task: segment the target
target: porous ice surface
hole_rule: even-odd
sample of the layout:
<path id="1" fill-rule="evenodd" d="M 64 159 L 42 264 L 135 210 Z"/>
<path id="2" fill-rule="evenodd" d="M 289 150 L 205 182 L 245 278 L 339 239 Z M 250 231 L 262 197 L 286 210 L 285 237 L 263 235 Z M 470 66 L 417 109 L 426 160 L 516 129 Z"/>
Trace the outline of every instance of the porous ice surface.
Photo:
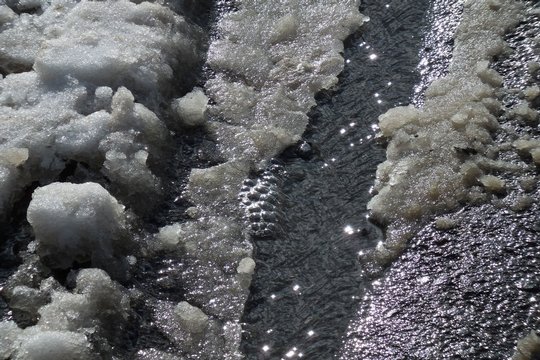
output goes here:
<path id="1" fill-rule="evenodd" d="M 307 112 L 315 103 L 315 92 L 332 87 L 343 67 L 343 40 L 360 26 L 366 19 L 358 11 L 359 2 L 355 0 L 341 1 L 309 1 L 297 0 L 275 1 L 234 1 L 236 10 L 223 14 L 216 26 L 216 37 L 209 45 L 207 65 L 213 74 L 203 88 L 209 100 L 205 113 L 197 108 L 208 100 L 196 91 L 172 103 L 181 120 L 189 124 L 203 121 L 207 130 L 216 142 L 224 163 L 208 168 L 191 170 L 185 196 L 195 205 L 187 211 L 194 220 L 181 224 L 173 224 L 162 228 L 157 237 L 157 248 L 181 251 L 193 270 L 183 273 L 188 302 L 198 305 L 205 314 L 224 321 L 223 331 L 227 340 L 223 347 L 231 351 L 222 353 L 225 358 L 239 358 L 238 348 L 241 335 L 240 319 L 254 267 L 248 233 L 243 225 L 245 207 L 241 208 L 238 199 L 243 181 L 252 171 L 263 169 L 270 158 L 300 139 L 308 121 Z M 214 293 L 200 291 L 201 286 L 215 288 Z M 212 323 L 206 332 L 212 333 Z M 276 216 L 269 211 L 267 216 Z"/>
<path id="2" fill-rule="evenodd" d="M 538 144 L 534 139 L 519 140 L 513 144 L 515 148 L 529 154 L 518 161 L 506 161 L 498 154 L 512 148 L 511 144 L 497 144 L 494 140 L 494 133 L 500 129 L 498 118 L 502 116 L 517 116 L 537 124 L 537 113 L 529 107 L 527 98 L 534 97 L 534 89 L 530 89 L 521 104 L 505 112 L 500 100 L 504 94 L 514 90 L 504 88 L 503 77 L 490 67 L 490 62 L 495 56 L 502 55 L 510 51 L 503 39 L 504 34 L 524 18 L 524 3 L 512 0 L 464 1 L 463 17 L 456 31 L 452 59 L 446 76 L 435 81 L 426 89 L 424 105 L 418 108 L 411 105 L 393 108 L 378 118 L 381 134 L 389 140 L 387 148 L 387 160 L 378 167 L 375 188 L 377 195 L 367 204 L 374 218 L 388 227 L 386 244 L 379 246 L 378 254 L 382 260 L 399 254 L 415 230 L 415 225 L 431 217 L 454 209 L 463 204 L 476 204 L 488 201 L 490 193 L 505 193 L 504 173 L 524 173 L 535 169 L 535 154 Z"/>
<path id="3" fill-rule="evenodd" d="M 268 159 L 299 139 L 307 123 L 307 111 L 315 104 L 314 93 L 334 85 L 343 66 L 342 41 L 366 20 L 358 11 L 358 0 L 234 1 L 235 9 L 219 18 L 206 60 L 213 75 L 203 89 L 194 89 L 181 98 L 173 100 L 184 80 L 192 78 L 200 58 L 201 31 L 161 2 L 47 0 L 1 2 L 0 8 L 0 217 L 9 218 L 12 207 L 25 190 L 38 183 L 26 215 L 37 237 L 24 254 L 24 262 L 1 292 L 14 311 L 26 314 L 32 324 L 23 329 L 11 321 L 0 322 L 0 356 L 7 359 L 90 359 L 117 356 L 125 346 L 138 359 L 196 358 L 213 359 L 240 359 L 241 317 L 255 265 L 243 218 L 244 213 L 237 198 L 244 179 L 251 171 L 262 168 Z M 217 143 L 224 163 L 207 169 L 192 169 L 184 197 L 194 204 L 187 212 L 192 220 L 170 224 L 149 236 L 131 232 L 130 219 L 153 208 L 160 199 L 161 181 L 149 166 L 149 162 L 162 156 L 172 132 L 195 126 L 203 127 Z M 158 258 L 171 264 L 156 284 L 137 284 L 129 290 L 117 282 L 127 280 L 126 268 Z M 167 344 L 162 346 L 142 339 L 130 349 L 127 327 L 132 324 L 154 330 Z M 77 163 L 77 171 L 101 182 L 80 184 L 56 183 L 70 163 Z M 150 288 L 175 288 L 183 295 L 170 298 L 142 293 Z M 150 324 L 129 320 L 138 316 L 135 309 L 151 310 Z M 144 270 L 137 279 L 144 279 Z"/>
<path id="4" fill-rule="evenodd" d="M 54 179 L 64 168 L 66 160 L 76 160 L 101 171 L 116 185 L 128 189 L 132 200 L 139 194 L 159 191 L 159 182 L 147 167 L 147 156 L 167 140 L 168 132 L 164 124 L 149 107 L 155 110 L 163 94 L 170 92 L 174 76 L 182 77 L 187 71 L 192 71 L 197 60 L 197 42 L 200 32 L 166 7 L 148 2 L 137 4 L 127 1 L 69 1 L 36 2 L 33 15 L 24 12 L 17 16 L 7 5 L 0 5 L 4 15 L 0 28 L 0 67 L 6 78 L 0 78 L 0 197 L 0 214 L 6 214 L 19 191 L 32 181 Z M 19 9 L 25 6 L 17 1 L 12 7 Z"/>
<path id="5" fill-rule="evenodd" d="M 115 196 L 135 211 L 142 212 L 155 206 L 161 191 L 160 181 L 149 167 L 149 157 L 161 155 L 161 150 L 171 138 L 165 119 L 168 110 L 164 106 L 173 93 L 189 85 L 200 62 L 201 30 L 167 7 L 156 2 L 54 0 L 50 1 L 0 1 L 0 221 L 10 219 L 13 204 L 21 199 L 24 192 L 37 186 L 26 216 L 34 231 L 35 239 L 22 254 L 24 262 L 2 290 L 2 295 L 15 312 L 23 313 L 30 322 L 23 322 L 24 330 L 9 321 L 0 322 L 1 336 L 0 359 L 93 359 L 111 356 L 118 344 L 128 348 L 125 327 L 131 310 L 129 293 L 115 280 L 126 280 L 128 266 L 137 263 L 133 256 L 139 247 L 135 240 L 143 235 L 128 232 L 126 212 Z M 96 179 L 103 185 L 87 182 L 83 184 L 56 183 L 70 163 L 76 163 L 80 178 Z M 53 273 L 60 279 L 68 275 L 63 284 L 50 277 Z M 114 198 L 102 185 L 115 194 Z M 19 326 L 21 318 L 14 316 Z"/>
<path id="6" fill-rule="evenodd" d="M 241 183 L 237 181 L 240 172 L 245 179 L 251 169 L 264 168 L 264 162 L 299 139 L 308 122 L 307 112 L 315 103 L 314 96 L 317 91 L 330 88 L 337 83 L 337 75 L 343 70 L 343 40 L 366 20 L 358 11 L 359 2 L 355 0 L 339 1 L 308 1 L 298 0 L 276 1 L 235 1 L 238 10 L 224 14 L 217 25 L 217 37 L 209 46 L 207 64 L 215 74 L 205 85 L 205 91 L 213 103 L 208 108 L 209 121 L 207 127 L 219 144 L 219 149 L 229 165 L 221 165 L 226 185 L 234 188 L 228 201 L 240 190 Z M 215 169 L 198 170 L 197 176 L 190 177 L 188 195 L 194 198 L 213 189 L 203 179 L 214 176 Z M 203 196 L 208 200 L 200 205 L 213 206 L 216 200 L 223 201 L 222 197 Z"/>
<path id="7" fill-rule="evenodd" d="M 122 287 L 111 280 L 107 273 L 99 269 L 84 269 L 79 272 L 76 279 L 76 286 L 73 292 L 69 292 L 59 286 L 58 290 L 49 289 L 50 303 L 39 309 L 40 318 L 37 325 L 21 329 L 14 322 L 0 322 L 0 332 L 1 358 L 46 360 L 61 359 L 95 359 L 99 356 L 87 337 L 104 337 L 109 339 L 121 336 L 128 317 L 129 299 L 125 291 Z"/>
<path id="8" fill-rule="evenodd" d="M 53 183 L 37 189 L 33 194 L 27 213 L 28 220 L 34 230 L 37 244 L 37 252 L 41 259 L 51 268 L 67 269 L 72 267 L 75 262 L 82 263 L 90 262 L 96 266 L 110 268 L 111 264 L 121 261 L 122 256 L 128 253 L 132 244 L 126 228 L 126 221 L 123 206 L 100 185 L 95 183 L 74 184 L 70 183 Z"/>

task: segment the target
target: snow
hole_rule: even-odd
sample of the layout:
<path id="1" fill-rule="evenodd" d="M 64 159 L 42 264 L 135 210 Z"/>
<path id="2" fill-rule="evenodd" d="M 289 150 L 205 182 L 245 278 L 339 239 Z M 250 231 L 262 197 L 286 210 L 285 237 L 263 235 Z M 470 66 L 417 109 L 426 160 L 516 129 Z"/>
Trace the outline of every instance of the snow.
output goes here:
<path id="1" fill-rule="evenodd" d="M 76 286 L 73 293 L 62 290 L 53 291 L 51 295 L 52 301 L 39 309 L 40 317 L 38 324 L 41 328 L 52 330 L 58 330 L 81 331 L 85 329 L 94 329 L 94 333 L 107 332 L 113 333 L 125 324 L 129 313 L 129 298 L 125 290 L 110 278 L 104 270 L 91 268 L 79 271 L 76 278 Z"/>
<path id="2" fill-rule="evenodd" d="M 89 360 L 94 358 L 90 351 L 90 347 L 85 335 L 66 331 L 40 331 L 33 333 L 28 330 L 29 334 L 22 337 L 20 346 L 17 350 L 14 360 L 55 360 L 59 359 L 82 360 Z"/>
<path id="3" fill-rule="evenodd" d="M 176 112 L 180 119 L 181 123 L 187 126 L 199 126 L 204 124 L 206 108 L 207 108 L 208 98 L 201 89 L 196 89 L 185 95 L 185 96 L 174 101 L 172 107 Z"/>
<path id="4" fill-rule="evenodd" d="M 151 189 L 158 192 L 160 185 L 145 164 L 134 161 L 134 154 L 141 150 L 147 151 L 162 146 L 168 135 L 167 128 L 150 108 L 157 109 L 162 96 L 170 92 L 176 79 L 190 76 L 199 61 L 198 47 L 201 36 L 200 30 L 189 24 L 181 17 L 162 5 L 145 2 L 138 4 L 124 0 L 99 2 L 87 1 L 56 0 L 51 2 L 17 3 L 18 7 L 37 6 L 36 13 L 16 15 L 7 5 L 0 5 L 0 44 L 0 68 L 9 75 L 0 80 L 0 130 L 3 136 L 0 146 L 0 154 L 13 149 L 27 149 L 28 160 L 23 168 L 16 170 L 0 156 L 0 167 L 4 168 L 0 183 L 0 213 L 7 213 L 13 200 L 8 194 L 20 190 L 31 181 L 53 179 L 62 171 L 66 160 L 70 159 L 90 164 L 95 170 L 104 167 L 104 172 L 122 187 L 133 187 L 131 193 L 147 192 Z M 126 158 L 113 164 L 103 164 L 106 152 L 120 147 Z M 120 133 L 116 138 L 132 137 L 131 145 L 113 143 L 110 134 Z M 137 168 L 126 174 L 122 173 L 128 166 Z"/>
<path id="5" fill-rule="evenodd" d="M 208 317 L 203 311 L 196 307 L 184 301 L 179 303 L 175 308 L 175 314 L 177 315 L 180 326 L 186 329 L 191 333 L 198 334 L 202 333 L 205 329 L 207 325 L 208 321 Z"/>

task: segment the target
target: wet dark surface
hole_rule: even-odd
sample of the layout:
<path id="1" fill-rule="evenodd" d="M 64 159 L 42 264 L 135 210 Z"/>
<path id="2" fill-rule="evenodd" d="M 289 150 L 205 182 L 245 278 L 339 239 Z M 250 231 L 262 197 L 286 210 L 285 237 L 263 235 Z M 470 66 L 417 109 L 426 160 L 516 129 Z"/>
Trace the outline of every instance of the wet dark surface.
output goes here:
<path id="1" fill-rule="evenodd" d="M 336 90 L 318 95 L 318 105 L 310 114 L 310 125 L 303 139 L 307 142 L 287 151 L 278 159 L 282 166 L 278 175 L 282 181 L 282 211 L 284 215 L 276 235 L 265 238 L 254 238 L 257 266 L 244 319 L 243 349 L 247 359 L 274 359 L 285 358 L 330 359 L 338 350 L 349 321 L 354 317 L 366 283 L 358 259 L 358 251 L 374 246 L 382 237 L 381 231 L 366 221 L 366 203 L 370 200 L 369 189 L 373 184 L 376 166 L 385 159 L 384 148 L 376 143 L 374 138 L 378 116 L 393 106 L 410 103 L 414 87 L 421 79 L 417 68 L 429 1 L 385 1 L 362 1 L 361 12 L 372 20 L 346 42 L 346 66 Z"/>
<path id="2" fill-rule="evenodd" d="M 375 282 L 368 299 L 364 303 L 348 337 L 342 359 L 506 359 L 510 357 L 518 340 L 539 324 L 540 262 L 537 255 L 540 248 L 540 223 L 535 213 L 539 212 L 537 205 L 526 213 L 516 214 L 509 210 L 501 210 L 489 204 L 483 207 L 466 209 L 453 217 L 459 223 L 456 228 L 447 232 L 436 231 L 432 226 L 427 226 L 412 240 L 410 248 L 389 270 L 382 281 Z"/>

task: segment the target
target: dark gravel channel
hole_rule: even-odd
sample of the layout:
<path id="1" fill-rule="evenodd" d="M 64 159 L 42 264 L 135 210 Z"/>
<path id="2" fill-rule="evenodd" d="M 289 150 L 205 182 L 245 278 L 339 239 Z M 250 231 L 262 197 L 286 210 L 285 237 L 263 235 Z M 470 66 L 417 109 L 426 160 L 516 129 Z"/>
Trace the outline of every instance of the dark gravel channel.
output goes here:
<path id="1" fill-rule="evenodd" d="M 423 39 L 433 14 L 429 13 L 430 0 L 384 1 L 368 0 L 362 2 L 361 12 L 372 19 L 348 40 L 345 51 L 346 67 L 335 90 L 318 95 L 318 104 L 310 114 L 310 125 L 304 136 L 305 143 L 287 150 L 276 161 L 279 165 L 274 175 L 282 180 L 281 194 L 283 214 L 277 234 L 267 238 L 254 238 L 257 267 L 243 322 L 245 331 L 243 350 L 247 359 L 277 359 L 284 358 L 331 359 L 342 346 L 341 342 L 350 321 L 354 318 L 368 283 L 358 260 L 358 253 L 375 245 L 382 237 L 381 231 L 366 220 L 366 204 L 370 198 L 369 189 L 373 184 L 376 166 L 385 159 L 384 149 L 374 138 L 378 116 L 393 106 L 410 103 L 415 95 L 414 86 L 421 81 L 421 69 L 426 82 L 430 80 L 425 74 L 445 71 L 445 57 L 452 44 L 440 38 L 431 46 L 423 46 Z M 436 60 L 419 69 L 421 51 Z"/>

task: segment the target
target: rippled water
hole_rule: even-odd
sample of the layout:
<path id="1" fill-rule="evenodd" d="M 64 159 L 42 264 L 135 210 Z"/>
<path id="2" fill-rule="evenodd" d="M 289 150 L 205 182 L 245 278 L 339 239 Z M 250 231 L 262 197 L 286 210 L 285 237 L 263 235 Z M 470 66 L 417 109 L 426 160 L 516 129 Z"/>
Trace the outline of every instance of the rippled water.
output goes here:
<path id="1" fill-rule="evenodd" d="M 285 216 L 281 223 L 281 231 L 272 238 L 255 238 L 257 268 L 244 320 L 246 324 L 243 349 L 249 359 L 303 358 L 314 359 L 330 359 L 340 347 L 340 341 L 364 293 L 365 278 L 358 260 L 358 253 L 364 249 L 372 247 L 382 238 L 381 232 L 367 221 L 366 204 L 370 197 L 369 190 L 373 183 L 376 165 L 384 160 L 384 148 L 374 140 L 377 117 L 391 107 L 410 102 L 414 93 L 414 85 L 420 82 L 418 66 L 423 35 L 426 29 L 429 1 L 373 1 L 363 1 L 361 12 L 370 17 L 371 21 L 347 41 L 345 54 L 346 66 L 337 89 L 318 95 L 318 106 L 310 113 L 310 126 L 303 139 L 311 146 L 311 152 L 302 147 L 287 150 L 278 160 L 283 165 L 278 175 L 283 179 L 283 212 Z"/>

